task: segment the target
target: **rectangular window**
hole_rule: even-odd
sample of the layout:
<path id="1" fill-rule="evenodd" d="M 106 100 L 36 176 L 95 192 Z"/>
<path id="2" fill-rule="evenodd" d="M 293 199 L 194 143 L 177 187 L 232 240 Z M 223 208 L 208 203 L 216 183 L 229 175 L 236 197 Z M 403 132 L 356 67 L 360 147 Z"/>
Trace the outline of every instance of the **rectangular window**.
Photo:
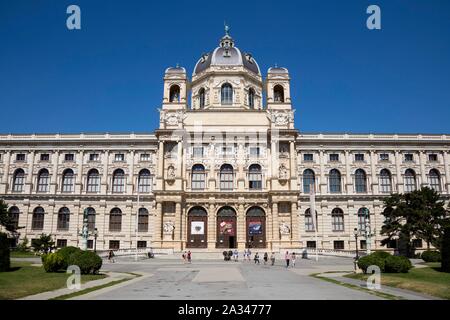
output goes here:
<path id="1" fill-rule="evenodd" d="M 87 240 L 87 248 L 89 249 L 93 249 L 94 247 L 94 240 Z"/>
<path id="2" fill-rule="evenodd" d="M 304 154 L 303 157 L 304 162 L 313 162 L 313 154 Z"/>
<path id="3" fill-rule="evenodd" d="M 291 203 L 289 202 L 280 202 L 279 205 L 278 210 L 279 214 L 290 214 L 291 212 Z"/>
<path id="4" fill-rule="evenodd" d="M 364 154 L 355 154 L 355 161 L 363 162 L 364 160 Z"/>
<path id="5" fill-rule="evenodd" d="M 204 150 L 203 147 L 193 147 L 193 156 L 196 158 L 202 158 L 204 154 Z"/>
<path id="6" fill-rule="evenodd" d="M 344 241 L 340 240 L 336 240 L 335 242 L 334 240 L 334 249 L 337 250 L 343 250 L 344 248 Z"/>
<path id="7" fill-rule="evenodd" d="M 314 226 L 314 222 L 312 217 L 310 213 L 309 212 L 305 214 L 305 231 L 309 232 L 314 231 L 315 231 Z M 317 214 L 316 216 L 316 222 L 317 220 Z"/>
<path id="8" fill-rule="evenodd" d="M 329 156 L 330 162 L 338 162 L 339 160 L 339 154 L 330 154 Z"/>
<path id="9" fill-rule="evenodd" d="M 307 248 L 311 249 L 315 249 L 316 247 L 316 242 L 314 241 L 307 241 Z"/>
<path id="10" fill-rule="evenodd" d="M 258 190 L 262 189 L 262 176 L 261 172 L 250 172 L 249 175 L 249 188 Z"/>
<path id="11" fill-rule="evenodd" d="M 389 154 L 385 153 L 379 155 L 380 161 L 389 161 Z"/>
<path id="12" fill-rule="evenodd" d="M 366 240 L 360 240 L 360 249 L 364 249 L 363 250 L 367 249 L 367 245 Z"/>
<path id="13" fill-rule="evenodd" d="M 16 157 L 16 161 L 25 161 L 25 154 L 21 153 L 22 154 L 17 154 Z"/>
<path id="14" fill-rule="evenodd" d="M 163 214 L 167 215 L 168 214 L 175 214 L 175 210 L 176 208 L 175 202 L 164 202 L 163 205 Z"/>
<path id="15" fill-rule="evenodd" d="M 65 239 L 57 239 L 57 248 L 62 248 L 67 247 L 67 240 Z"/>
<path id="16" fill-rule="evenodd" d="M 70 153 L 66 154 L 65 153 L 65 157 L 64 160 L 68 162 L 70 162 L 74 161 L 74 154 Z"/>
<path id="17" fill-rule="evenodd" d="M 97 153 L 91 153 L 89 156 L 89 161 L 99 161 L 99 154 Z"/>
<path id="18" fill-rule="evenodd" d="M 422 239 L 413 239 L 412 244 L 413 248 L 422 248 L 423 246 Z"/>
<path id="19" fill-rule="evenodd" d="M 49 154 L 45 153 L 47 154 L 41 154 L 40 157 L 40 161 L 49 161 L 50 157 Z"/>
<path id="20" fill-rule="evenodd" d="M 145 161 L 150 161 L 151 157 L 150 159 L 150 154 L 146 153 L 144 153 L 140 155 L 140 161 L 147 162 Z"/>
<path id="21" fill-rule="evenodd" d="M 249 155 L 252 157 L 259 157 L 260 155 L 260 147 L 250 147 L 249 150 Z"/>
<path id="22" fill-rule="evenodd" d="M 436 162 L 438 161 L 437 154 L 429 154 L 428 157 L 430 162 Z"/>
<path id="23" fill-rule="evenodd" d="M 125 158 L 124 154 L 122 153 L 117 153 L 119 154 L 115 154 L 115 162 L 123 162 Z"/>
<path id="24" fill-rule="evenodd" d="M 228 157 L 233 156 L 233 147 L 231 146 L 223 146 L 221 149 L 221 155 L 225 157 Z"/>
<path id="25" fill-rule="evenodd" d="M 137 243 L 137 247 L 140 248 L 147 248 L 147 242 L 145 241 L 138 241 Z"/>
<path id="26" fill-rule="evenodd" d="M 120 240 L 110 240 L 109 243 L 109 249 L 113 250 L 117 250 L 120 249 Z"/>
<path id="27" fill-rule="evenodd" d="M 414 161 L 413 156 L 413 154 L 407 153 L 409 154 L 405 154 L 404 157 L 405 162 L 412 162 Z"/>

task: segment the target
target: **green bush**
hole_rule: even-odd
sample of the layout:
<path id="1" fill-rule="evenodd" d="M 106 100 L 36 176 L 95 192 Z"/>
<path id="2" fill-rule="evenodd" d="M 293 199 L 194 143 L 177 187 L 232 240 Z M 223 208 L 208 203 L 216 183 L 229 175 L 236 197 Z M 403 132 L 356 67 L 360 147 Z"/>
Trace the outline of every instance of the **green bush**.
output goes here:
<path id="1" fill-rule="evenodd" d="M 410 261 L 407 257 L 401 256 L 393 256 L 391 255 L 385 259 L 385 272 L 392 273 L 407 273 L 412 267 L 412 265 Z"/>
<path id="2" fill-rule="evenodd" d="M 102 260 L 96 253 L 89 251 L 79 251 L 71 254 L 68 263 L 70 265 L 76 265 L 79 267 L 82 274 L 91 274 L 89 273 L 95 274 L 99 271 L 102 265 Z"/>
<path id="3" fill-rule="evenodd" d="M 56 272 L 62 269 L 63 267 L 64 262 L 62 257 L 57 253 L 48 253 L 50 254 L 45 254 L 41 256 L 41 261 L 42 259 L 43 266 L 46 272 Z"/>
<path id="4" fill-rule="evenodd" d="M 67 246 L 69 247 L 65 247 L 58 250 L 57 253 L 63 260 L 63 269 L 66 270 L 69 265 L 70 258 L 72 254 L 83 251 L 80 248 L 71 246 Z"/>
<path id="5" fill-rule="evenodd" d="M 385 251 L 376 251 L 371 254 L 372 255 L 385 260 L 386 259 L 390 256 L 391 256 L 391 254 Z"/>
<path id="6" fill-rule="evenodd" d="M 421 258 L 426 262 L 441 262 L 441 254 L 439 251 L 431 250 L 427 250 L 422 253 Z"/>
<path id="7" fill-rule="evenodd" d="M 372 254 L 359 258 L 358 263 L 357 261 L 358 267 L 362 269 L 364 273 L 367 273 L 368 266 L 375 265 L 379 267 L 381 272 L 384 272 L 385 266 L 385 260 L 373 254 Z"/>
<path id="8" fill-rule="evenodd" d="M 9 243 L 10 243 L 6 234 L 4 233 L 0 233 L 0 272 L 9 270 L 10 266 L 10 254 Z"/>

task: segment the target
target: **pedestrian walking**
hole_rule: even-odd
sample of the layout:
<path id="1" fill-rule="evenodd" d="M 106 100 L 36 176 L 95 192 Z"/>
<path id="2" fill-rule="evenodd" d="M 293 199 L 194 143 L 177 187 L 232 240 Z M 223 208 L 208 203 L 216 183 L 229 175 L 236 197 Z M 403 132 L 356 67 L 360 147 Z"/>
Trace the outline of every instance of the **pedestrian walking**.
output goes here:
<path id="1" fill-rule="evenodd" d="M 259 259 L 259 255 L 258 252 L 257 252 L 254 257 L 254 263 L 259 265 L 260 263 Z"/>
<path id="2" fill-rule="evenodd" d="M 111 249 L 108 254 L 108 259 L 110 263 L 112 261 L 113 264 L 115 262 L 114 257 L 114 253 Z"/>
<path id="3" fill-rule="evenodd" d="M 187 252 L 187 257 L 188 263 L 191 263 L 192 255 L 190 251 Z"/>
<path id="4" fill-rule="evenodd" d="M 234 261 L 237 262 L 238 260 L 238 256 L 239 254 L 237 249 L 235 249 L 233 254 L 234 258 Z"/>
<path id="5" fill-rule="evenodd" d="M 252 250 L 248 249 L 247 254 L 248 261 L 250 262 L 251 258 L 251 251 Z"/>
<path id="6" fill-rule="evenodd" d="M 294 251 L 291 255 L 292 265 L 292 267 L 295 267 L 296 261 L 296 255 Z"/>
<path id="7" fill-rule="evenodd" d="M 289 266 L 290 260 L 289 252 L 287 250 L 285 254 L 286 268 L 290 267 Z"/>
<path id="8" fill-rule="evenodd" d="M 266 265 L 268 261 L 268 254 L 269 253 L 265 252 L 263 257 L 264 263 L 264 265 Z"/>
<path id="9" fill-rule="evenodd" d="M 271 259 L 271 265 L 274 266 L 275 262 L 275 255 L 273 251 L 271 254 L 270 261 Z"/>
<path id="10" fill-rule="evenodd" d="M 186 251 L 184 251 L 182 255 L 183 261 L 183 263 L 186 263 L 187 255 Z"/>

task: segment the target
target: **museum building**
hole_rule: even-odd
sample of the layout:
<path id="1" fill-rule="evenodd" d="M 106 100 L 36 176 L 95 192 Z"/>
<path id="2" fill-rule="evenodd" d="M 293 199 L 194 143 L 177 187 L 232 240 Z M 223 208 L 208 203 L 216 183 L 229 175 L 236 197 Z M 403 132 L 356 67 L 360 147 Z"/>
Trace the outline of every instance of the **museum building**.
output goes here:
<path id="1" fill-rule="evenodd" d="M 438 191 L 448 201 L 450 186 L 450 135 L 410 134 L 309 134 L 300 132 L 294 128 L 294 111 L 291 101 L 290 75 L 286 67 L 270 67 L 264 79 L 254 57 L 238 48 L 227 30 L 216 49 L 199 57 L 190 79 L 182 66 L 171 67 L 165 70 L 159 128 L 150 134 L 0 134 L 0 196 L 9 205 L 9 213 L 20 228 L 17 242 L 26 237 L 31 241 L 43 233 L 52 235 L 58 247 L 81 245 L 81 233 L 85 216 L 89 233 L 88 248 L 100 250 L 113 249 L 150 248 L 177 252 L 181 250 L 214 251 L 229 248 L 256 248 L 274 251 L 308 248 L 335 250 L 355 250 L 354 229 L 360 234 L 358 246 L 364 249 L 367 244 L 363 232 L 371 227 L 371 249 L 380 249 L 383 237 L 379 234 L 383 221 L 383 198 L 392 193 L 404 193 L 428 186 Z M 310 195 L 315 192 L 315 220 L 310 211 Z M 422 248 L 421 240 L 415 240 L 414 246 Z M 394 249 L 397 243 L 393 240 L 387 247 Z"/>

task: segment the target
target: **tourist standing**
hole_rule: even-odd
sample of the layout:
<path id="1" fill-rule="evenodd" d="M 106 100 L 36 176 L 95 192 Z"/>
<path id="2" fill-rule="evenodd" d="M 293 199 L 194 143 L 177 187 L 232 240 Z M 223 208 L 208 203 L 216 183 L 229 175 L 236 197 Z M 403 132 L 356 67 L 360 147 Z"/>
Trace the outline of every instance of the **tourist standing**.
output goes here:
<path id="1" fill-rule="evenodd" d="M 187 256 L 188 263 L 191 263 L 192 255 L 190 251 L 188 251 Z"/>
<path id="2" fill-rule="evenodd" d="M 112 261 L 113 264 L 115 262 L 114 258 L 114 254 L 112 250 L 110 250 L 108 254 L 108 259 L 110 263 Z"/>
<path id="3" fill-rule="evenodd" d="M 271 258 L 271 265 L 274 266 L 275 262 L 275 255 L 273 251 L 271 254 L 270 260 Z"/>
<path id="4" fill-rule="evenodd" d="M 268 261 L 268 254 L 269 253 L 265 252 L 263 257 L 264 261 L 264 265 L 266 265 Z"/>
<path id="5" fill-rule="evenodd" d="M 186 251 L 184 251 L 183 255 L 182 253 L 183 263 L 186 263 L 187 255 Z"/>
<path id="6" fill-rule="evenodd" d="M 296 261 L 296 255 L 294 251 L 291 255 L 292 265 L 292 267 L 295 267 Z"/>
<path id="7" fill-rule="evenodd" d="M 254 257 L 254 263 L 259 265 L 260 263 L 259 259 L 259 255 L 258 252 L 257 252 Z"/>
<path id="8" fill-rule="evenodd" d="M 249 248 L 247 252 L 248 261 L 250 262 L 251 258 L 251 251 Z"/>
<path id="9" fill-rule="evenodd" d="M 289 252 L 287 250 L 285 254 L 286 268 L 290 267 L 289 266 L 290 260 Z"/>
<path id="10" fill-rule="evenodd" d="M 237 262 L 238 260 L 238 251 L 239 250 L 235 249 L 233 254 L 234 258 L 234 261 Z"/>

